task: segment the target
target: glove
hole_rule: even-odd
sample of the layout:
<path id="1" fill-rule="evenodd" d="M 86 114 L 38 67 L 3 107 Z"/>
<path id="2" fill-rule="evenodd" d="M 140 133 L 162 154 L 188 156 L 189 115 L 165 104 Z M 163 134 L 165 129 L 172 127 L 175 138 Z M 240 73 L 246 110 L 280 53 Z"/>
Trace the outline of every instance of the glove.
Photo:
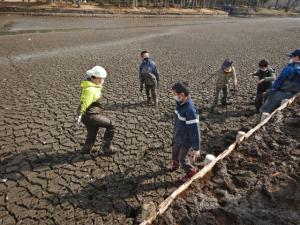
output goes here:
<path id="1" fill-rule="evenodd" d="M 263 96 L 261 97 L 265 97 L 264 98 L 268 96 L 268 93 L 267 92 L 263 92 L 261 95 Z"/>
<path id="2" fill-rule="evenodd" d="M 81 123 L 82 116 L 80 115 L 79 114 L 76 118 L 73 128 L 75 130 L 79 128 Z"/>
<path id="3" fill-rule="evenodd" d="M 258 81 L 257 84 L 260 84 L 266 80 L 262 79 Z"/>
<path id="4" fill-rule="evenodd" d="M 194 148 L 191 152 L 191 161 L 194 162 L 200 157 L 200 150 L 194 150 Z"/>

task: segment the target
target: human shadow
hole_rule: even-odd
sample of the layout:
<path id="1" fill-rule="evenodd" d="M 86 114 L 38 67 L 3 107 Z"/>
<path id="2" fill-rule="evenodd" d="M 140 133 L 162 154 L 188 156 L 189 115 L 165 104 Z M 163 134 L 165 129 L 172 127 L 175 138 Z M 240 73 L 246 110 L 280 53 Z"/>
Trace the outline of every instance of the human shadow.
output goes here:
<path id="1" fill-rule="evenodd" d="M 126 172 L 122 173 L 119 172 L 106 176 L 83 187 L 79 193 L 73 193 L 69 192 L 65 194 L 54 194 L 47 199 L 54 205 L 62 204 L 68 202 L 77 207 L 90 210 L 101 215 L 106 215 L 113 212 L 116 214 L 126 215 L 127 218 L 136 218 L 141 212 L 141 203 L 136 200 L 140 198 L 136 195 L 141 195 L 144 199 L 144 193 L 153 193 L 148 195 L 153 198 L 153 195 L 158 195 L 157 189 L 161 189 L 165 190 L 177 186 L 176 182 L 160 181 L 157 177 L 165 174 L 167 172 L 163 169 L 161 170 L 147 172 L 143 174 L 134 176 L 129 176 Z M 133 199 L 138 204 L 135 204 L 131 201 L 126 200 Z M 165 192 L 161 197 L 167 197 Z"/>
<path id="2" fill-rule="evenodd" d="M 58 153 L 54 151 L 48 152 L 43 151 L 35 149 L 30 151 L 24 151 L 16 154 L 12 154 L 1 159 L 0 162 L 0 176 L 7 179 L 16 180 L 22 179 L 24 177 L 18 172 L 27 171 L 34 171 L 48 167 L 49 171 L 58 166 L 62 166 L 66 164 L 73 164 L 79 162 L 88 160 L 92 160 L 99 156 L 99 154 L 85 154 L 81 151 L 69 151 L 62 153 Z"/>

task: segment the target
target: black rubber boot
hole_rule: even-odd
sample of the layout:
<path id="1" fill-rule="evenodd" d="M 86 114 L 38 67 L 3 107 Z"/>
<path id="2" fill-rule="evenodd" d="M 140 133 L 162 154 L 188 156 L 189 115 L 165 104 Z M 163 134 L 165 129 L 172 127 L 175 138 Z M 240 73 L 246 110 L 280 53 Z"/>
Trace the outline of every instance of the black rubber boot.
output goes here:
<path id="1" fill-rule="evenodd" d="M 112 154 L 114 150 L 114 147 L 112 146 L 112 142 L 114 135 L 115 131 L 115 127 L 112 125 L 106 129 L 103 140 L 102 148 L 101 148 L 105 155 L 106 154 Z"/>
<path id="2" fill-rule="evenodd" d="M 147 97 L 147 105 L 151 105 L 151 97 Z"/>
<path id="3" fill-rule="evenodd" d="M 158 100 L 156 96 L 154 99 L 154 106 L 157 107 L 158 107 Z"/>
<path id="4" fill-rule="evenodd" d="M 109 142 L 106 142 L 104 140 L 101 148 L 102 152 L 106 155 L 110 155 L 114 154 L 115 149 L 113 145 Z"/>
<path id="5" fill-rule="evenodd" d="M 83 154 L 87 154 L 91 153 L 93 146 L 93 144 L 85 144 L 82 148 L 82 150 L 81 150 Z"/>

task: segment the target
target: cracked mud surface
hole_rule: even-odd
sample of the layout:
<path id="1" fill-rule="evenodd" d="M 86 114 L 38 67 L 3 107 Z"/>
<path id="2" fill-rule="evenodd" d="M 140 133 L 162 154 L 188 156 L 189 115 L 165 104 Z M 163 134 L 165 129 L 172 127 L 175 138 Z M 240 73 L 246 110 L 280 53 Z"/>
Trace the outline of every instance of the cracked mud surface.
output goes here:
<path id="1" fill-rule="evenodd" d="M 271 224 L 278 225 L 294 225 L 299 224 L 300 217 L 299 213 L 300 209 L 300 175 L 299 171 L 300 149 L 300 102 L 276 115 L 268 124 L 257 132 L 245 142 L 242 143 L 228 158 L 217 164 L 212 173 L 211 178 L 201 183 L 194 183 L 191 188 L 174 202 L 164 215 L 157 220 L 156 224 L 183 224 L 238 225 L 251 224 L 267 225 Z"/>
<path id="2" fill-rule="evenodd" d="M 124 19 L 62 18 L 6 16 L 0 15 L 0 147 L 0 224 L 138 224 L 141 220 L 141 206 L 144 201 L 153 201 L 157 204 L 164 200 L 177 186 L 176 181 L 182 172 L 167 174 L 163 169 L 170 157 L 170 149 L 174 103 L 169 89 L 171 84 L 179 80 L 190 81 L 193 101 L 202 110 L 201 123 L 203 152 L 218 154 L 234 141 L 237 131 L 242 130 L 246 131 L 253 127 L 255 121 L 253 101 L 256 81 L 245 75 L 256 69 L 256 64 L 261 57 L 269 58 L 273 66 L 278 70 L 286 63 L 285 53 L 298 46 L 297 40 L 299 36 L 299 19 Z M 111 157 L 105 157 L 101 155 L 81 155 L 80 149 L 87 131 L 82 127 L 74 133 L 71 129 L 80 94 L 80 83 L 86 70 L 97 64 L 104 66 L 110 74 L 105 85 L 103 103 L 106 108 L 105 115 L 115 121 L 117 128 L 115 140 L 116 154 Z M 208 118 L 207 111 L 213 97 L 214 79 L 205 85 L 201 85 L 219 66 L 224 57 L 232 57 L 238 70 L 240 83 L 238 95 L 232 97 L 233 105 L 220 109 L 216 115 Z M 138 90 L 137 68 L 139 63 L 139 54 L 142 49 L 148 49 L 157 63 L 161 74 L 160 96 L 160 104 L 157 109 L 145 106 Z M 103 130 L 99 133 L 95 150 L 99 149 Z"/>

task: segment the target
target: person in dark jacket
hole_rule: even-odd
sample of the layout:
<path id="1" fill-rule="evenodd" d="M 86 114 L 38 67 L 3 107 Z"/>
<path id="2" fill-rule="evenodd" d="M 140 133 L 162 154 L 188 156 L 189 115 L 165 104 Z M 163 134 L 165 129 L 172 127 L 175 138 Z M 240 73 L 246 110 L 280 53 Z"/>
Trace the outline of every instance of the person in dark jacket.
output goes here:
<path id="1" fill-rule="evenodd" d="M 173 84 L 172 90 L 174 97 L 176 101 L 176 105 L 173 134 L 172 149 L 172 162 L 168 169 L 171 173 L 172 172 L 178 169 L 180 164 L 182 168 L 185 171 L 186 175 L 179 179 L 183 182 L 186 181 L 197 173 L 198 169 L 191 165 L 191 164 L 188 156 L 190 152 L 194 161 L 200 154 L 200 136 L 199 115 L 198 111 L 195 107 L 189 95 L 189 89 L 187 83 L 180 83 Z"/>
<path id="2" fill-rule="evenodd" d="M 151 60 L 149 54 L 146 50 L 141 52 L 142 62 L 139 68 L 140 91 L 142 94 L 144 84 L 145 86 L 145 90 L 147 98 L 147 103 L 151 105 L 151 100 L 157 107 L 158 103 L 157 90 L 159 83 L 159 78 L 160 76 L 155 63 L 152 59 Z"/>
<path id="3" fill-rule="evenodd" d="M 289 64 L 283 69 L 281 73 L 275 81 L 270 89 L 263 93 L 263 96 L 267 96 L 266 102 L 264 104 L 261 108 L 260 111 L 261 114 L 266 113 L 270 113 L 274 111 L 281 103 L 283 99 L 287 99 L 292 97 L 300 92 L 300 49 L 297 49 L 290 53 L 289 52 L 290 60 Z"/>
<path id="4" fill-rule="evenodd" d="M 255 72 L 250 75 L 255 76 L 259 77 L 258 78 L 256 95 L 255 102 L 254 102 L 257 112 L 258 114 L 260 109 L 265 99 L 264 98 L 262 95 L 262 93 L 266 92 L 272 85 L 272 83 L 275 79 L 275 71 L 269 66 L 269 62 L 265 59 L 262 59 L 259 63 L 259 69 Z"/>

